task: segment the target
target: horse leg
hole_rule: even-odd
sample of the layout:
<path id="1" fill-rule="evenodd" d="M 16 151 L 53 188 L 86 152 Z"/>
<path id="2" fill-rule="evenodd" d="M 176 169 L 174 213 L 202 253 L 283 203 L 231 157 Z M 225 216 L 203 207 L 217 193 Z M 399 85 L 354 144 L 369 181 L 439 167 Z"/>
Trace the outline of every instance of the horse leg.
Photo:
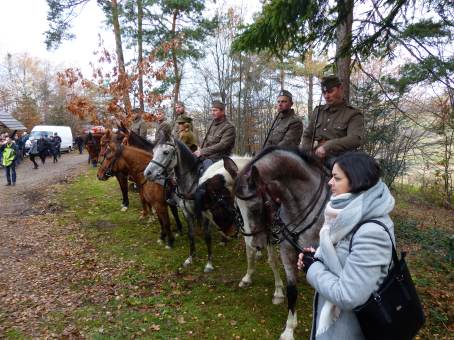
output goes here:
<path id="1" fill-rule="evenodd" d="M 190 253 L 188 258 L 184 261 L 183 266 L 187 267 L 193 263 L 193 257 L 194 259 L 196 249 L 195 249 L 194 228 L 195 219 L 184 209 L 186 219 L 188 222 L 188 233 L 189 243 Z"/>
<path id="2" fill-rule="evenodd" d="M 256 267 L 256 249 L 251 247 L 246 243 L 247 268 L 247 272 L 241 280 L 239 284 L 239 287 L 247 287 L 251 285 L 252 283 L 252 276 L 255 271 Z"/>
<path id="3" fill-rule="evenodd" d="M 183 234 L 183 228 L 178 214 L 178 210 L 176 206 L 170 205 L 169 206 L 169 207 L 174 218 L 176 224 L 177 230 L 176 237 Z"/>
<path id="4" fill-rule="evenodd" d="M 122 195 L 122 206 L 121 211 L 123 212 L 127 211 L 129 206 L 128 189 L 128 183 L 127 176 L 123 174 L 117 174 L 116 177 L 121 189 Z"/>
<path id="5" fill-rule="evenodd" d="M 210 221 L 207 219 L 203 218 L 202 223 L 203 223 L 204 237 L 205 242 L 207 247 L 208 256 L 208 260 L 206 266 L 205 264 L 204 272 L 207 273 L 212 272 L 214 269 L 212 262 L 212 238 L 211 234 Z"/>
<path id="6" fill-rule="evenodd" d="M 283 282 L 280 276 L 279 271 L 279 262 L 275 251 L 274 246 L 269 244 L 267 246 L 268 258 L 268 262 L 273 272 L 275 283 L 275 290 L 272 301 L 273 304 L 279 304 L 283 303 L 285 298 L 283 290 Z"/>
<path id="7" fill-rule="evenodd" d="M 284 331 L 280 336 L 280 340 L 294 340 L 294 331 L 297 325 L 297 314 L 296 310 L 297 294 L 297 269 L 296 265 L 297 261 L 297 254 L 294 248 L 289 244 L 285 242 L 281 244 L 281 257 L 284 267 L 286 275 L 287 281 L 287 287 L 288 309 L 289 310 L 287 319 L 286 323 L 286 327 Z"/>
<path id="8" fill-rule="evenodd" d="M 156 202 L 155 207 L 154 205 L 161 227 L 161 234 L 160 238 L 164 242 L 167 235 L 167 244 L 166 248 L 173 248 L 174 244 L 174 237 L 170 227 L 170 221 L 167 206 L 167 204 L 163 202 Z"/>

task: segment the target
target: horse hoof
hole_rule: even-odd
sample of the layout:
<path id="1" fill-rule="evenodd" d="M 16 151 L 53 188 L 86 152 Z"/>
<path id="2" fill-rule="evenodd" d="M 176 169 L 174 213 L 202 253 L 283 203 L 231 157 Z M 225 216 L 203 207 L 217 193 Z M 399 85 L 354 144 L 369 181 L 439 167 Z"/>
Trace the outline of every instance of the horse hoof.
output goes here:
<path id="1" fill-rule="evenodd" d="M 227 242 L 226 241 L 223 241 L 219 242 L 219 245 L 222 246 L 226 246 L 227 244 Z"/>
<path id="2" fill-rule="evenodd" d="M 206 273 L 210 273 L 210 272 L 214 271 L 214 268 L 212 264 L 211 263 L 207 263 L 204 269 L 205 274 Z"/>
<path id="3" fill-rule="evenodd" d="M 274 296 L 272 300 L 272 303 L 275 305 L 281 304 L 283 303 L 285 299 L 284 297 L 280 297 Z"/>
<path id="4" fill-rule="evenodd" d="M 174 234 L 175 238 L 181 237 L 180 236 L 180 232 L 179 234 L 178 232 Z"/>
<path id="5" fill-rule="evenodd" d="M 245 288 L 249 287 L 252 283 L 251 281 L 247 281 L 241 280 L 239 284 L 240 289 L 241 288 Z"/>
<path id="6" fill-rule="evenodd" d="M 123 206 L 120 211 L 122 212 L 126 212 L 128 209 L 128 207 L 124 206 Z"/>
<path id="7" fill-rule="evenodd" d="M 165 249 L 170 249 L 168 250 L 172 249 L 172 247 L 168 245 L 167 246 L 166 244 Z"/>
<path id="8" fill-rule="evenodd" d="M 163 240 L 159 239 L 158 238 L 157 242 L 160 246 L 161 245 L 163 244 Z"/>
<path id="9" fill-rule="evenodd" d="M 288 330 L 286 329 L 280 336 L 279 340 L 294 340 L 294 338 L 293 331 Z"/>
<path id="10" fill-rule="evenodd" d="M 186 259 L 183 264 L 183 268 L 184 266 L 185 268 L 191 265 L 193 261 L 191 257 L 190 257 Z"/>
<path id="11" fill-rule="evenodd" d="M 261 259 L 263 255 L 261 251 L 259 250 L 257 250 L 255 256 L 255 257 L 257 260 Z"/>

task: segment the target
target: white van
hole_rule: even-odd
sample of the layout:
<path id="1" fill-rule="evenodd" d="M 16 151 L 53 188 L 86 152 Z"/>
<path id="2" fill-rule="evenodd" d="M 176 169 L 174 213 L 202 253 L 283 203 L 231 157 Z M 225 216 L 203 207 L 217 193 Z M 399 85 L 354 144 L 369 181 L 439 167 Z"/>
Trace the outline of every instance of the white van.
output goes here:
<path id="1" fill-rule="evenodd" d="M 30 138 L 38 139 L 45 136 L 50 137 L 57 133 L 60 137 L 62 141 L 61 144 L 61 151 L 68 151 L 68 152 L 72 150 L 73 140 L 72 132 L 70 126 L 56 126 L 40 125 L 36 125 L 32 130 L 30 134 Z"/>

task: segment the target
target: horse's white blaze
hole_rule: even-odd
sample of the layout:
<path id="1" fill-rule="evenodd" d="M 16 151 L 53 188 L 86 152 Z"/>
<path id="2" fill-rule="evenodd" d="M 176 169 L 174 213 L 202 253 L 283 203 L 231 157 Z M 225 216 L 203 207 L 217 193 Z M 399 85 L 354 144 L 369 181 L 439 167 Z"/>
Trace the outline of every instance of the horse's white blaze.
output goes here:
<path id="1" fill-rule="evenodd" d="M 296 328 L 297 324 L 297 312 L 295 311 L 294 315 L 290 310 L 287 318 L 286 327 L 284 331 L 280 336 L 280 340 L 294 340 L 294 329 Z"/>

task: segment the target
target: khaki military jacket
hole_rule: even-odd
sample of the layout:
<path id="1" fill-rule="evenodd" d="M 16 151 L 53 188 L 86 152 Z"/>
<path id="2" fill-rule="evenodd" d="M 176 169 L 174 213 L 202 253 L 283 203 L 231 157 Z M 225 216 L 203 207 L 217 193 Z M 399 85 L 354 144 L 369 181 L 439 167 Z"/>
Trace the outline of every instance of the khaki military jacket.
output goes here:
<path id="1" fill-rule="evenodd" d="M 190 125 L 189 123 L 185 123 L 185 128 L 184 130 L 179 132 L 179 139 L 193 152 L 197 150 L 197 146 L 196 139 L 193 133 L 190 129 Z"/>
<path id="2" fill-rule="evenodd" d="M 272 126 L 269 132 L 268 139 L 264 147 L 275 145 L 279 146 L 288 147 L 298 147 L 300 143 L 303 130 L 303 125 L 302 121 L 295 113 L 293 109 L 287 110 L 289 111 L 279 113 L 279 116 L 275 122 L 274 126 Z"/>
<path id="3" fill-rule="evenodd" d="M 135 119 L 132 123 L 130 129 L 135 133 L 144 138 L 146 138 L 147 134 L 148 127 L 146 122 L 142 118 L 138 119 Z"/>
<path id="4" fill-rule="evenodd" d="M 178 138 L 180 132 L 179 130 L 178 123 L 175 121 L 180 117 L 186 120 L 187 120 L 190 125 L 190 128 L 192 132 L 194 128 L 192 122 L 192 118 L 185 112 L 182 114 L 177 116 L 175 120 L 173 123 L 172 135 L 177 138 Z"/>
<path id="5" fill-rule="evenodd" d="M 217 121 L 213 120 L 207 132 L 207 134 L 201 146 L 200 152 L 202 157 L 210 159 L 214 161 L 221 159 L 225 156 L 229 156 L 234 148 L 235 140 L 235 127 L 225 118 L 221 119 L 223 120 Z"/>
<path id="6" fill-rule="evenodd" d="M 350 150 L 354 150 L 361 146 L 364 142 L 364 118 L 362 113 L 357 109 L 349 105 L 344 103 L 337 105 L 323 105 L 315 108 L 310 118 L 308 127 L 304 130 L 302 148 L 308 151 L 311 147 L 312 138 L 317 112 L 320 108 L 320 112 L 315 129 L 315 140 L 314 147 L 323 145 L 327 153 L 327 157 L 332 156 L 336 156 L 342 153 Z"/>

